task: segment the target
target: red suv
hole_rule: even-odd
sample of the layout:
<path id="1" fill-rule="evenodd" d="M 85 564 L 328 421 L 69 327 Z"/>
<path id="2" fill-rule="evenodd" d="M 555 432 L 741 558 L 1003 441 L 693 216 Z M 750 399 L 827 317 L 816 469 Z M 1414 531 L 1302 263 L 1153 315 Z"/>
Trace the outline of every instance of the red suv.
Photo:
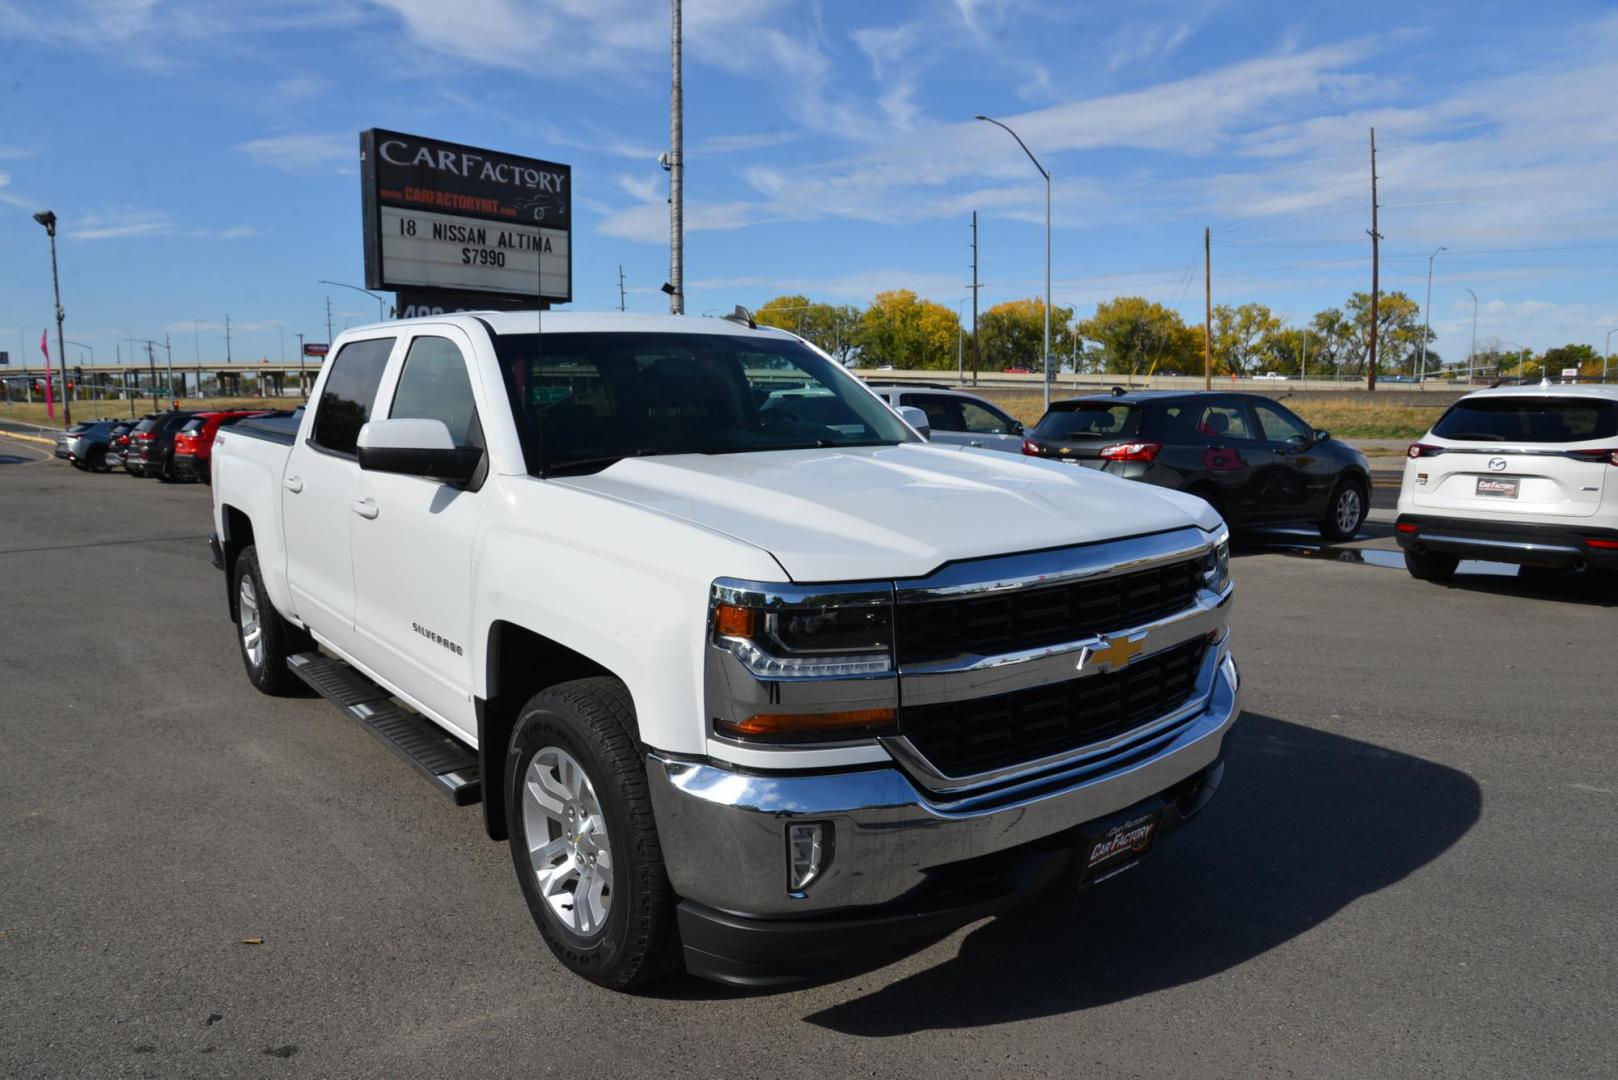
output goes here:
<path id="1" fill-rule="evenodd" d="M 244 418 L 268 415 L 267 410 L 238 410 L 197 413 L 175 435 L 173 453 L 173 468 L 177 476 L 197 478 L 206 483 L 211 483 L 210 461 L 213 441 L 220 427 Z"/>

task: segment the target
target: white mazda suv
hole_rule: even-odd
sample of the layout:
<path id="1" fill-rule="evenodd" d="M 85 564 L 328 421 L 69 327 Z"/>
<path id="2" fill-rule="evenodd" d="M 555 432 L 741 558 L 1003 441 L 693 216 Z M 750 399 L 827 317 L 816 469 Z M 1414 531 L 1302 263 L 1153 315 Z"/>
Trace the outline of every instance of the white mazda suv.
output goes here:
<path id="1" fill-rule="evenodd" d="M 1412 576 L 1440 582 L 1453 575 L 1462 557 L 1557 569 L 1618 568 L 1618 386 L 1546 385 L 1495 388 L 1470 394 L 1453 404 L 1421 440 L 1409 447 L 1397 507 L 1396 536 Z"/>

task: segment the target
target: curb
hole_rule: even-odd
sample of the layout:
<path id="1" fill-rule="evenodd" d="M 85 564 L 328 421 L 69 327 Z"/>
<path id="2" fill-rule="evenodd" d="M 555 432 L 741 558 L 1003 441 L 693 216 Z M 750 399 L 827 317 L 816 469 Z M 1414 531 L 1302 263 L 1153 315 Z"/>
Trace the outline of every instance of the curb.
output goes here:
<path id="1" fill-rule="evenodd" d="M 46 438 L 0 429 L 0 438 L 21 440 L 51 446 L 55 445 L 56 440 L 52 438 Z"/>

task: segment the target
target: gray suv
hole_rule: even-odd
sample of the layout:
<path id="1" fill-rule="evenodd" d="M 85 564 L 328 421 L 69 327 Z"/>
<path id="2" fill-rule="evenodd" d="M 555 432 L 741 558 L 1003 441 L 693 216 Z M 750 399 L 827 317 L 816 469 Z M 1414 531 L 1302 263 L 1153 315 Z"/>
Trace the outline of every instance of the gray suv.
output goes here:
<path id="1" fill-rule="evenodd" d="M 1024 426 L 994 405 L 977 396 L 936 384 L 868 381 L 870 389 L 897 410 L 901 406 L 917 407 L 927 414 L 931 430 L 929 437 L 932 442 L 996 450 L 1022 454 Z"/>

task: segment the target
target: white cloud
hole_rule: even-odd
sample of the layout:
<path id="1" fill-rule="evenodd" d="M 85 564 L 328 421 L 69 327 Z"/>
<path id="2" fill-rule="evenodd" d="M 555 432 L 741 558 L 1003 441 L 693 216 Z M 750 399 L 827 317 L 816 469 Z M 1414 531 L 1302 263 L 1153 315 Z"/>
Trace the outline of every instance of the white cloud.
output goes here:
<path id="1" fill-rule="evenodd" d="M 37 148 L 14 145 L 0 144 L 0 160 L 12 160 L 36 157 Z"/>
<path id="2" fill-rule="evenodd" d="M 776 131 L 760 133 L 710 136 L 702 140 L 695 148 L 696 153 L 719 154 L 767 148 L 788 143 L 800 137 L 799 133 L 790 131 Z M 692 151 L 688 151 L 689 157 Z"/>
<path id="3" fill-rule="evenodd" d="M 11 175 L 0 169 L 0 202 L 23 208 L 33 208 L 33 204 L 27 199 L 7 191 L 11 181 Z"/>
<path id="4" fill-rule="evenodd" d="M 162 212 L 125 208 L 116 210 L 86 213 L 65 227 L 65 236 L 80 240 L 105 240 L 168 234 L 176 230 L 173 222 Z"/>
<path id="5" fill-rule="evenodd" d="M 359 154 L 357 138 L 351 134 L 293 134 L 260 138 L 239 144 L 234 148 L 246 154 L 257 164 L 296 173 L 324 171 L 351 172 Z"/>
<path id="6" fill-rule="evenodd" d="M 1171 24 L 1127 27 L 1114 34 L 1107 42 L 1107 70 L 1111 73 L 1165 59 L 1177 51 L 1192 34 L 1192 25 L 1187 21 L 1182 20 Z"/>

